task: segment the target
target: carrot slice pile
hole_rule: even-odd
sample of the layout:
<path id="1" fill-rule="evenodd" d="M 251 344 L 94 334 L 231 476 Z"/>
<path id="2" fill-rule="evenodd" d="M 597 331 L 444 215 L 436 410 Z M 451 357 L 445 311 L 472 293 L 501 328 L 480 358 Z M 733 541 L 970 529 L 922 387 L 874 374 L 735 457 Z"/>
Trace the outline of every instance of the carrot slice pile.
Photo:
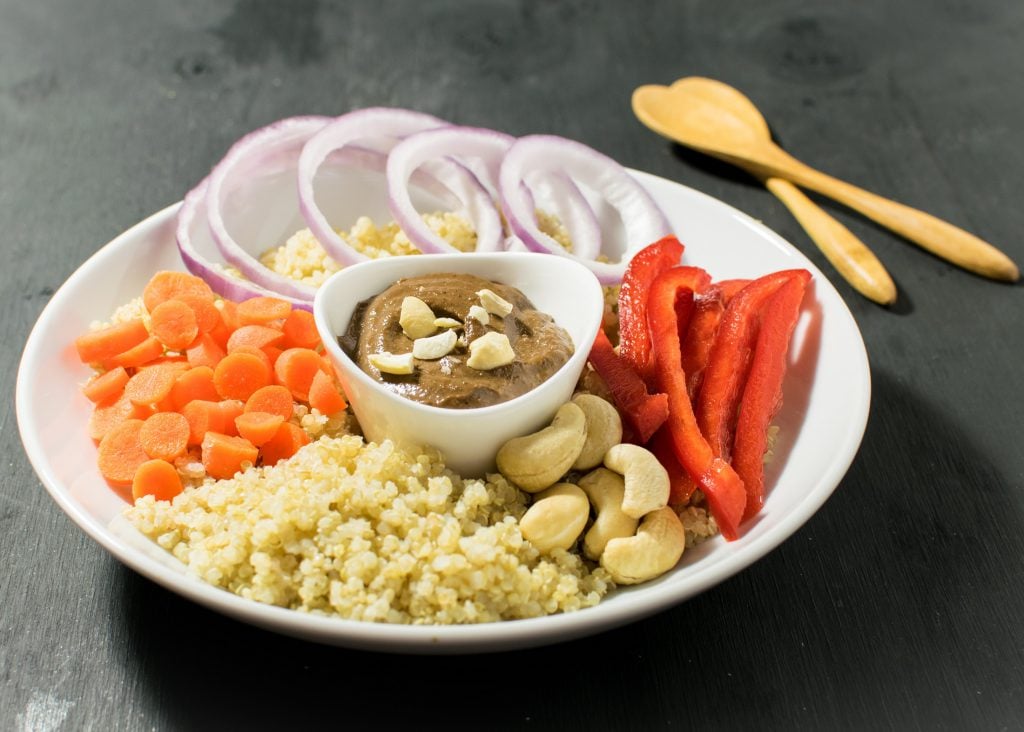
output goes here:
<path id="1" fill-rule="evenodd" d="M 94 404 L 87 433 L 98 444 L 97 465 L 106 481 L 117 488 L 130 488 L 133 500 L 150 494 L 159 500 L 170 500 L 185 488 L 178 464 L 201 460 L 208 476 L 218 479 L 229 478 L 251 466 L 272 465 L 291 456 L 312 440 L 296 422 L 296 406 L 304 406 L 332 416 L 348 407 L 329 362 L 325 358 L 312 314 L 276 297 L 259 297 L 236 303 L 216 296 L 204 280 L 184 272 L 157 271 L 143 290 L 142 299 L 149 316 L 148 323 L 140 318 L 87 332 L 73 342 L 80 360 L 98 370 L 82 387 L 83 394 Z"/>

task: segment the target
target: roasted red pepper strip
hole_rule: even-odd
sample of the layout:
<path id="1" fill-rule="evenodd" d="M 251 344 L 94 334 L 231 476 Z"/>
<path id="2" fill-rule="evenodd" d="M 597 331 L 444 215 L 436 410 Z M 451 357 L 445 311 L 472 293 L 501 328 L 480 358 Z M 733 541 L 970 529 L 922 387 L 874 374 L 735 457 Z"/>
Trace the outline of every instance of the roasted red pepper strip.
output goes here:
<path id="1" fill-rule="evenodd" d="M 811 275 L 805 271 L 799 271 L 778 289 L 765 306 L 749 372 L 740 403 L 732 456 L 733 467 L 744 481 L 747 497 L 744 520 L 756 514 L 763 507 L 764 497 L 763 467 L 767 443 L 767 429 L 782 403 L 782 384 L 786 369 L 789 343 L 800 313 L 800 306 Z"/>
<path id="2" fill-rule="evenodd" d="M 629 363 L 618 356 L 603 329 L 599 331 L 588 358 L 589 362 L 606 383 L 611 393 L 617 407 L 633 437 L 640 444 L 646 443 L 668 417 L 668 400 L 665 394 L 649 394 L 645 383 Z"/>
<path id="3" fill-rule="evenodd" d="M 698 423 L 715 455 L 730 460 L 736 417 L 743 386 L 746 380 L 751 356 L 756 340 L 761 309 L 772 295 L 796 273 L 805 270 L 786 270 L 766 275 L 751 282 L 734 296 L 722 315 L 703 377 L 695 408 Z"/>
<path id="4" fill-rule="evenodd" d="M 676 306 L 678 297 L 692 297 L 692 292 L 705 288 L 707 274 L 701 270 L 689 267 L 677 267 L 664 272 L 654 280 L 648 302 L 648 321 L 654 345 L 655 373 L 659 386 L 668 396 L 670 416 L 666 424 L 674 452 L 679 462 L 704 493 L 723 536 L 728 540 L 736 539 L 746 501 L 746 493 L 740 478 L 726 462 L 715 455 L 699 429 L 686 388 L 686 375 L 681 366 L 681 346 Z"/>
<path id="5" fill-rule="evenodd" d="M 651 283 L 659 273 L 680 263 L 684 248 L 675 236 L 668 236 L 642 249 L 630 260 L 623 277 L 618 299 L 619 335 L 619 356 L 628 362 L 641 377 L 648 379 L 651 369 L 651 345 L 647 321 L 647 301 Z"/>

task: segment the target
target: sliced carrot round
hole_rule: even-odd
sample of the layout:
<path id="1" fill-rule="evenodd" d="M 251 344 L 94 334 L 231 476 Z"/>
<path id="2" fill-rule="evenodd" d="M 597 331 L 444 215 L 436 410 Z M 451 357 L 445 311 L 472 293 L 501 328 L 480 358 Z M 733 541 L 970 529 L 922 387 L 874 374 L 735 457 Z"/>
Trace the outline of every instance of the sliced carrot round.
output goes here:
<path id="1" fill-rule="evenodd" d="M 91 402 L 98 403 L 118 398 L 122 392 L 129 379 L 127 371 L 122 367 L 118 366 L 95 376 L 81 388 L 83 393 Z"/>
<path id="2" fill-rule="evenodd" d="M 222 323 L 220 312 L 212 299 L 194 294 L 186 293 L 173 298 L 186 304 L 193 312 L 200 333 L 209 333 Z"/>
<path id="3" fill-rule="evenodd" d="M 138 466 L 132 481 L 132 499 L 137 500 L 145 495 L 152 495 L 158 500 L 169 501 L 182 492 L 183 486 L 179 473 L 171 463 L 160 459 L 153 459 L 145 462 Z"/>
<path id="4" fill-rule="evenodd" d="M 187 349 L 196 339 L 199 334 L 199 329 L 195 313 L 185 302 L 177 299 L 171 299 L 158 304 L 151 313 L 151 331 L 169 349 L 179 351 Z"/>
<path id="5" fill-rule="evenodd" d="M 164 346 L 160 339 L 151 335 L 135 346 L 124 351 L 109 359 L 109 365 L 114 366 L 121 366 L 127 368 L 137 368 L 163 356 L 164 352 Z"/>
<path id="6" fill-rule="evenodd" d="M 266 346 L 278 344 L 284 337 L 283 331 L 262 325 L 250 324 L 252 325 L 243 325 L 236 329 L 228 338 L 226 348 L 229 353 L 241 346 L 250 346 L 261 349 Z"/>
<path id="7" fill-rule="evenodd" d="M 200 365 L 179 374 L 172 388 L 170 395 L 174 409 L 179 411 L 188 403 L 197 399 L 211 401 L 216 401 L 220 398 L 213 381 L 214 370 L 210 366 Z"/>
<path id="8" fill-rule="evenodd" d="M 84 363 L 99 363 L 116 356 L 146 340 L 149 333 L 141 319 L 136 319 L 86 333 L 76 338 L 74 344 L 80 360 Z"/>
<path id="9" fill-rule="evenodd" d="M 128 419 L 111 429 L 100 442 L 98 448 L 97 461 L 99 469 L 104 478 L 113 486 L 123 487 L 131 485 L 136 471 L 140 465 L 150 459 L 141 445 L 140 435 L 144 422 L 138 419 Z"/>
<path id="10" fill-rule="evenodd" d="M 286 319 L 292 310 L 291 304 L 284 300 L 273 297 L 257 296 L 238 303 L 237 315 L 241 324 L 263 324 Z"/>
<path id="11" fill-rule="evenodd" d="M 269 385 L 272 381 L 272 373 L 266 362 L 255 355 L 248 353 L 230 353 L 220 361 L 214 370 L 214 384 L 219 395 L 226 399 L 238 399 L 244 401 L 250 397 L 257 389 Z"/>
<path id="12" fill-rule="evenodd" d="M 152 313 L 157 306 L 166 301 L 187 294 L 214 299 L 213 291 L 206 282 L 197 276 L 182 272 L 165 270 L 156 273 L 149 281 L 143 291 L 143 302 L 148 312 Z"/>
<path id="13" fill-rule="evenodd" d="M 277 382 L 287 387 L 295 398 L 307 402 L 309 390 L 315 374 L 324 368 L 324 361 L 317 352 L 310 349 L 300 348 L 293 348 L 283 351 L 275 363 L 274 370 Z"/>
<path id="14" fill-rule="evenodd" d="M 268 370 L 273 368 L 273 362 L 267 353 L 265 349 L 246 345 L 238 346 L 231 351 L 231 353 L 247 353 L 256 357 L 262 361 L 267 366 Z M 270 346 L 265 348 L 271 348 Z"/>
<path id="15" fill-rule="evenodd" d="M 134 404 L 142 406 L 157 404 L 169 396 L 175 382 L 178 373 L 175 367 L 171 365 L 157 365 L 139 371 L 129 379 L 125 387 L 125 393 Z"/>
<path id="16" fill-rule="evenodd" d="M 185 453 L 190 438 L 190 424 L 185 416 L 177 412 L 159 412 L 152 415 L 145 420 L 140 433 L 140 442 L 147 455 L 151 458 L 172 461 Z"/>
<path id="17" fill-rule="evenodd" d="M 261 446 L 273 438 L 284 420 L 280 415 L 266 412 L 250 411 L 236 417 L 235 424 L 239 435 L 257 446 Z"/>
<path id="18" fill-rule="evenodd" d="M 244 411 L 248 412 L 257 411 L 280 415 L 284 421 L 290 420 L 294 413 L 294 401 L 288 388 L 277 384 L 273 384 L 261 388 L 254 392 L 246 401 Z"/>
<path id="19" fill-rule="evenodd" d="M 117 399 L 100 403 L 96 405 L 90 417 L 88 425 L 88 432 L 91 439 L 98 442 L 115 427 L 130 419 L 140 419 L 148 414 L 147 408 L 138 406 L 131 401 L 128 395 L 123 392 Z"/>
<path id="20" fill-rule="evenodd" d="M 282 324 L 282 332 L 286 335 L 282 344 L 285 348 L 297 347 L 315 349 L 320 345 L 320 339 L 313 315 L 308 311 L 294 308 Z"/>

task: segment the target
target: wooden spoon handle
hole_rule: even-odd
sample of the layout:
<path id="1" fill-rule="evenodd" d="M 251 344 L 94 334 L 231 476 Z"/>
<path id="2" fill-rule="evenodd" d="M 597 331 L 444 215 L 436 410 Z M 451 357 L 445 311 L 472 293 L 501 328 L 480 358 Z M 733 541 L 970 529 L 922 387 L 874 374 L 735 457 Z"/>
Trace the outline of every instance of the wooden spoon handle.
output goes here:
<path id="1" fill-rule="evenodd" d="M 762 170 L 766 174 L 775 174 L 838 201 L 897 233 L 932 253 L 974 273 L 997 280 L 1016 281 L 1020 278 L 1017 265 L 1001 251 L 977 237 L 955 226 L 924 212 L 882 197 L 827 175 L 807 166 L 778 149 L 771 169 Z"/>
<path id="2" fill-rule="evenodd" d="M 764 181 L 766 186 L 790 211 L 835 268 L 855 290 L 874 302 L 884 305 L 895 303 L 897 295 L 896 286 L 884 266 L 867 246 L 842 224 L 818 206 L 793 184 L 778 177 L 769 177 Z"/>

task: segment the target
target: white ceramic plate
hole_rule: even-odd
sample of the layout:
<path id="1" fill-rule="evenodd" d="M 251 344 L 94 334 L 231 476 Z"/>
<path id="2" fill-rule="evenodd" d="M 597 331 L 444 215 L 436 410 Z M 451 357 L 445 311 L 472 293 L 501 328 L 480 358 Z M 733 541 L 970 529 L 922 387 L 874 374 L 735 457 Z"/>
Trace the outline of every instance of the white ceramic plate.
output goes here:
<path id="1" fill-rule="evenodd" d="M 644 617 L 684 601 L 749 566 L 787 538 L 819 508 L 838 485 L 856 453 L 865 428 L 870 399 L 869 365 L 858 328 L 841 298 L 821 272 L 786 241 L 750 217 L 702 193 L 648 174 L 634 173 L 667 214 L 686 247 L 684 262 L 706 268 L 715 279 L 757 276 L 777 269 L 805 267 L 815 275 L 791 348 L 791 364 L 784 387 L 785 403 L 775 422 L 781 427 L 775 459 L 767 469 L 768 496 L 763 511 L 732 544 L 717 538 L 685 553 L 678 567 L 655 582 L 617 591 L 596 607 L 569 614 L 471 626 L 390 626 L 316 616 L 252 602 L 202 583 L 177 571 L 155 545 L 131 540 L 109 526 L 126 504 L 100 478 L 95 465 L 95 447 L 85 432 L 91 406 L 78 389 L 89 374 L 76 357 L 72 342 L 95 319 L 105 319 L 117 306 L 139 295 L 150 275 L 159 269 L 182 269 L 173 238 L 176 205 L 160 211 L 117 237 L 83 264 L 53 296 L 28 339 L 19 370 L 16 393 L 18 423 L 26 452 L 50 495 L 77 525 L 125 564 L 167 588 L 219 612 L 270 630 L 325 643 L 372 650 L 421 653 L 466 653 L 539 646 L 597 633 Z"/>

